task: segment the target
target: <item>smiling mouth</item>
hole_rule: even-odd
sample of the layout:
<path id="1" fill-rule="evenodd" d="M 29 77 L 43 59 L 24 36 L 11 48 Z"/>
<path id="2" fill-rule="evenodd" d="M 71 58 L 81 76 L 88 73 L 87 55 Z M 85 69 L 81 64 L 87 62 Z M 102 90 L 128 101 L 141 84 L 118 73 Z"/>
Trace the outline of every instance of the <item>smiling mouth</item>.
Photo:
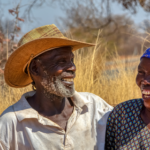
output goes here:
<path id="1" fill-rule="evenodd" d="M 73 77 L 69 78 L 71 77 L 65 78 L 67 77 L 61 79 L 61 80 L 65 86 L 69 87 L 73 87 L 71 86 L 74 85 L 74 78 Z"/>
<path id="2" fill-rule="evenodd" d="M 74 78 L 63 78 L 60 80 L 70 82 L 74 82 Z"/>
<path id="3" fill-rule="evenodd" d="M 142 93 L 142 97 L 145 99 L 150 98 L 150 90 L 143 90 Z"/>

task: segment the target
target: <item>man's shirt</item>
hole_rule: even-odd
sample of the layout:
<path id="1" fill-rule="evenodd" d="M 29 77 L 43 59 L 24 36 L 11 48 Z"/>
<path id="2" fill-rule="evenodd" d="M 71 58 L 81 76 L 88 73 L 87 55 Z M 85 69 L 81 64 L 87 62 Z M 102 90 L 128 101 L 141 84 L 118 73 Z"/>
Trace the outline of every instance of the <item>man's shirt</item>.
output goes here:
<path id="1" fill-rule="evenodd" d="M 83 93 L 75 92 L 74 96 L 71 99 L 74 105 L 74 110 L 67 123 L 66 131 L 64 130 L 58 125 L 52 121 L 42 116 L 35 110 L 30 106 L 26 99 L 26 98 L 34 95 L 36 91 L 32 91 L 24 94 L 18 102 L 6 109 L 3 113 L 0 118 L 0 150 L 103 150 L 105 143 L 105 135 L 106 125 L 107 119 L 109 114 L 112 109 L 112 107 L 99 97 L 93 94 L 89 93 Z"/>

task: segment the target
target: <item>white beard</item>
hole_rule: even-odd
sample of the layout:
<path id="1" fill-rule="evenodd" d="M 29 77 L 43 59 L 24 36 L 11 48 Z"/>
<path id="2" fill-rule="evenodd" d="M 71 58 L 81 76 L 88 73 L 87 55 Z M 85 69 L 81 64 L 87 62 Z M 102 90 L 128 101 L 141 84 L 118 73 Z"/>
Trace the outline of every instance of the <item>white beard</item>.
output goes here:
<path id="1" fill-rule="evenodd" d="M 56 76 L 51 78 L 48 76 L 43 77 L 43 79 L 41 83 L 42 87 L 43 85 L 45 96 L 46 94 L 46 97 L 50 98 L 52 94 L 62 97 L 71 97 L 73 96 L 75 92 L 74 85 L 71 85 L 73 86 L 67 88 L 62 82 L 61 79 L 62 76 L 60 75 L 58 76 Z"/>

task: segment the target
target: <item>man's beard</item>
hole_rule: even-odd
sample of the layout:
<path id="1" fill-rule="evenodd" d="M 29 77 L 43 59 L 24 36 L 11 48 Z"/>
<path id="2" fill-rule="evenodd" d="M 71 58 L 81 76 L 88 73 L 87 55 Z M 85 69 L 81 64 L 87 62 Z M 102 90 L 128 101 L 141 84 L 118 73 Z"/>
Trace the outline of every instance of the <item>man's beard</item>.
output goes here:
<path id="1" fill-rule="evenodd" d="M 41 84 L 42 85 L 44 89 L 44 94 L 47 96 L 45 97 L 51 98 L 55 95 L 61 97 L 72 97 L 74 95 L 75 91 L 74 84 L 70 86 L 66 87 L 62 82 L 61 77 L 62 79 L 62 76 L 63 72 L 61 75 L 57 76 L 51 77 L 47 75 L 45 77 L 44 76 L 42 81 Z"/>

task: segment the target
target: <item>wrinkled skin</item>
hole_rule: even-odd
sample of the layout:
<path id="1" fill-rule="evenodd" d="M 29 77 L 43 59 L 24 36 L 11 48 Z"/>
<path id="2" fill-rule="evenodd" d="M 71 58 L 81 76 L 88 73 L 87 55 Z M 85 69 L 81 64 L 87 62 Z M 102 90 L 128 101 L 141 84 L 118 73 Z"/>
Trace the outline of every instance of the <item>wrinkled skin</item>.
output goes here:
<path id="1" fill-rule="evenodd" d="M 42 54 L 33 60 L 32 61 L 30 65 L 30 73 L 35 83 L 36 89 L 36 93 L 34 96 L 27 98 L 27 100 L 31 106 L 32 107 L 36 110 L 37 110 L 39 114 L 45 117 L 46 117 L 56 123 L 65 130 L 66 130 L 66 126 L 67 122 L 73 111 L 73 104 L 69 98 L 73 96 L 74 92 L 75 92 L 73 79 L 75 78 L 75 74 L 76 68 L 73 62 L 74 56 L 71 47 L 61 47 L 63 48 L 59 48 L 51 50 Z"/>
<path id="2" fill-rule="evenodd" d="M 148 127 L 150 130 L 150 59 L 148 58 L 142 58 L 138 67 L 138 73 L 136 78 L 136 82 L 140 89 L 142 94 L 142 99 L 143 97 L 144 104 L 143 108 L 141 112 L 141 117 L 142 119 Z"/>

